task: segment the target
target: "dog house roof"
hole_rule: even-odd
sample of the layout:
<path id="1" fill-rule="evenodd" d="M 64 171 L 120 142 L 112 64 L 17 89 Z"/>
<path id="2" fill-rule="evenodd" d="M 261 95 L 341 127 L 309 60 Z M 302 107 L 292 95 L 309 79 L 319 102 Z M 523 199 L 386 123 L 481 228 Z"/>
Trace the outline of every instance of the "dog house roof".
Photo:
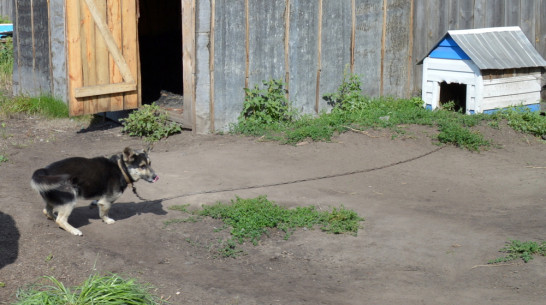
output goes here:
<path id="1" fill-rule="evenodd" d="M 519 27 L 496 27 L 494 28 L 487 28 L 464 30 L 452 30 L 447 32 L 433 48 L 429 51 L 425 57 L 435 57 L 455 59 L 471 59 L 481 70 L 492 69 L 507 69 L 537 67 L 546 67 L 546 61 L 536 50 Z M 422 64 L 423 59 L 417 64 Z"/>

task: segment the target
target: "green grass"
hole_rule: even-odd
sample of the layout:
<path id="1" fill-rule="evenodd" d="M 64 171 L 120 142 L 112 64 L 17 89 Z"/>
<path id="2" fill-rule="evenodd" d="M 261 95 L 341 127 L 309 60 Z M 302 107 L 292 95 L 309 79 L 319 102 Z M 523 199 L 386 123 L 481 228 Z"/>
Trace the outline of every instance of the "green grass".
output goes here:
<path id="1" fill-rule="evenodd" d="M 134 279 L 127 280 L 115 275 L 106 276 L 92 275 L 85 282 L 78 286 L 74 287 L 67 287 L 57 279 L 49 276 L 44 277 L 44 283 L 31 285 L 17 292 L 17 301 L 15 305 L 101 305 L 129 304 L 138 305 L 164 304 L 165 302 L 150 293 L 151 287 L 137 283 Z"/>
<path id="2" fill-rule="evenodd" d="M 5 90 L 11 90 L 12 79 L 13 65 L 14 61 L 13 56 L 13 40 L 11 37 L 7 37 L 3 43 L 0 43 L 0 87 Z"/>
<path id="3" fill-rule="evenodd" d="M 323 98 L 333 107 L 330 113 L 323 112 L 315 116 L 294 114 L 293 109 L 285 111 L 292 111 L 285 116 L 277 112 L 277 117 L 282 117 L 282 120 L 259 120 L 262 114 L 242 112 L 238 119 L 238 123 L 231 126 L 231 132 L 252 136 L 257 136 L 287 144 L 294 144 L 305 140 L 318 141 L 330 141 L 333 136 L 351 129 L 363 130 L 368 129 L 388 128 L 397 133 L 403 132 L 401 125 L 413 124 L 431 126 L 437 128 L 439 133 L 435 140 L 445 144 L 450 144 L 473 151 L 479 151 L 487 148 L 492 144 L 490 140 L 484 138 L 474 127 L 486 122 L 493 128 L 498 128 L 500 122 L 504 121 L 516 131 L 533 135 L 539 137 L 546 134 L 546 117 L 542 116 L 537 112 L 531 112 L 525 108 L 500 111 L 492 115 L 483 114 L 467 115 L 450 110 L 448 106 L 434 111 L 423 109 L 423 102 L 420 98 L 398 99 L 387 97 L 371 98 L 362 93 L 359 76 L 346 74 L 344 80 L 335 93 L 326 94 Z M 260 109 L 268 109 L 267 103 L 278 104 L 273 96 L 271 97 L 264 93 L 260 97 L 259 101 L 262 105 Z M 252 100 L 252 104 L 256 104 L 256 100 Z"/>
<path id="4" fill-rule="evenodd" d="M 319 211 L 313 206 L 288 209 L 280 206 L 268 200 L 266 196 L 260 196 L 255 198 L 245 199 L 238 197 L 229 204 L 219 202 L 209 206 L 203 206 L 202 210 L 194 211 L 199 217 L 211 217 L 215 219 L 221 219 L 225 224 L 224 228 L 230 228 L 231 239 L 225 241 L 218 251 L 221 256 L 226 257 L 238 255 L 243 252 L 236 245 L 248 241 L 256 246 L 263 235 L 269 235 L 272 229 L 278 229 L 285 232 L 285 240 L 298 228 L 306 228 L 311 229 L 318 226 L 322 231 L 335 234 L 346 234 L 356 235 L 360 226 L 360 222 L 364 220 L 357 213 L 342 206 L 331 211 Z M 170 209 L 186 212 L 186 206 L 175 207 Z M 177 222 L 187 222 L 185 219 Z M 172 221 L 168 224 L 176 223 Z"/>
<path id="5" fill-rule="evenodd" d="M 68 118 L 68 106 L 63 102 L 55 98 L 45 95 L 47 96 L 31 97 L 20 96 L 13 98 L 4 96 L 0 96 L 0 114 L 6 116 L 21 113 L 32 115 L 39 115 L 50 118 Z"/>
<path id="6" fill-rule="evenodd" d="M 488 262 L 490 264 L 505 262 L 514 260 L 521 259 L 526 263 L 533 259 L 533 255 L 539 255 L 546 256 L 546 241 L 541 242 L 531 241 L 527 241 L 523 242 L 518 240 L 511 240 L 505 244 L 507 245 L 498 251 L 507 254 L 507 255 Z"/>

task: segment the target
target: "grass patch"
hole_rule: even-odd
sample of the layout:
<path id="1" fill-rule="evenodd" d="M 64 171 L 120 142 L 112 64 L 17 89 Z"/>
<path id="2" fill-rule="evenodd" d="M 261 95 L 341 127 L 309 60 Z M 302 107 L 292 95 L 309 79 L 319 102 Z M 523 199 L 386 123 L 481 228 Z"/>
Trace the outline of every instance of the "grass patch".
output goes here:
<path id="1" fill-rule="evenodd" d="M 68 118 L 68 106 L 63 102 L 50 96 L 44 95 L 46 96 L 32 97 L 19 96 L 14 98 L 10 98 L 5 96 L 0 96 L 0 114 L 7 116 L 22 113 L 32 115 L 41 115 L 50 118 Z"/>
<path id="2" fill-rule="evenodd" d="M 199 217 L 209 217 L 222 220 L 225 225 L 222 229 L 230 228 L 231 238 L 221 243 L 218 250 L 218 254 L 223 257 L 233 257 L 244 253 L 236 245 L 249 241 L 256 246 L 263 235 L 269 235 L 272 229 L 278 229 L 284 232 L 287 240 L 297 228 L 305 228 L 312 229 L 317 226 L 324 232 L 336 234 L 347 234 L 356 235 L 360 226 L 360 222 L 364 220 L 355 212 L 344 207 L 334 208 L 330 212 L 317 210 L 314 206 L 304 207 L 297 207 L 293 209 L 284 208 L 268 200 L 266 196 L 260 196 L 255 198 L 245 199 L 237 197 L 228 204 L 219 202 L 213 205 L 205 206 L 200 210 L 191 212 Z M 186 212 L 187 205 L 170 207 L 171 209 Z M 197 219 L 189 219 L 169 221 L 168 225 L 175 223 L 192 221 Z"/>
<path id="3" fill-rule="evenodd" d="M 125 304 L 143 305 L 154 304 L 164 304 L 165 302 L 150 293 L 151 287 L 137 283 L 134 279 L 127 280 L 115 275 L 106 276 L 92 275 L 82 284 L 72 288 L 63 286 L 65 285 L 55 278 L 50 276 L 44 277 L 45 283 L 32 285 L 24 289 L 20 289 L 17 293 L 17 300 L 16 305 L 83 305 L 94 304 L 98 305 Z"/>
<path id="4" fill-rule="evenodd" d="M 531 241 L 527 241 L 511 240 L 506 242 L 506 246 L 499 250 L 498 252 L 507 253 L 507 255 L 488 262 L 490 264 L 505 262 L 514 260 L 521 259 L 526 263 L 533 259 L 533 255 L 539 255 L 546 256 L 546 241 L 541 242 Z"/>
<path id="5" fill-rule="evenodd" d="M 451 144 L 473 151 L 479 151 L 490 146 L 492 143 L 472 128 L 484 122 L 497 129 L 500 121 L 506 121 L 514 130 L 536 136 L 546 135 L 546 118 L 537 112 L 530 112 L 527 108 L 499 111 L 495 115 L 480 114 L 468 115 L 453 111 L 446 107 L 432 111 L 424 109 L 421 98 L 399 99 L 387 97 L 371 98 L 362 93 L 360 77 L 346 74 L 336 92 L 322 96 L 332 108 L 330 113 L 323 112 L 315 116 L 295 113 L 289 102 L 285 100 L 279 102 L 280 95 L 282 82 L 275 82 L 275 94 L 269 94 L 270 84 L 264 82 L 266 86 L 260 94 L 247 92 L 243 108 L 245 109 L 259 101 L 260 107 L 254 107 L 252 112 L 243 110 L 238 119 L 238 123 L 231 126 L 231 132 L 252 136 L 258 136 L 288 144 L 294 144 L 305 140 L 318 141 L 330 141 L 333 136 L 346 131 L 350 128 L 362 130 L 369 129 L 388 128 L 397 133 L 404 132 L 399 126 L 411 124 L 432 126 L 438 128 L 439 133 L 437 140 L 442 143 Z M 275 109 L 275 116 L 267 115 L 271 108 Z M 272 105 L 287 105 L 283 109 Z M 263 120 L 264 115 L 269 119 Z"/>

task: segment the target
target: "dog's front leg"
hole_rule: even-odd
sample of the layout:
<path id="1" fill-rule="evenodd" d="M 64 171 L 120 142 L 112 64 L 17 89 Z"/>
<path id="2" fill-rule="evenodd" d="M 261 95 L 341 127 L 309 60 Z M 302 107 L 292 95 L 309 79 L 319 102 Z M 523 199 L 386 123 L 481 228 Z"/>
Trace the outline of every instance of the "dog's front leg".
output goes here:
<path id="1" fill-rule="evenodd" d="M 108 224 L 112 224 L 116 221 L 108 216 L 109 211 L 112 203 L 107 199 L 103 198 L 101 198 L 97 203 L 97 204 L 99 208 L 99 215 L 102 220 L 106 223 Z"/>

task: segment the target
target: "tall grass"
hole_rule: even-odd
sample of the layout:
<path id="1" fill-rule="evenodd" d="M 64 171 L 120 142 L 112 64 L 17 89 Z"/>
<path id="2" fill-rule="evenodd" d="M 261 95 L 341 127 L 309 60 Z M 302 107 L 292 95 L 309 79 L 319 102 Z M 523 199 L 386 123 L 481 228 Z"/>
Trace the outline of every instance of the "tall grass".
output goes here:
<path id="1" fill-rule="evenodd" d="M 68 117 L 68 106 L 63 102 L 53 97 L 45 95 L 45 96 L 32 97 L 20 96 L 14 97 L 0 96 L 0 114 L 7 116 L 19 113 L 23 113 L 33 115 L 42 115 L 51 118 L 64 118 Z"/>
<path id="2" fill-rule="evenodd" d="M 149 286 L 139 284 L 133 279 L 126 280 L 116 275 L 106 276 L 92 275 L 81 285 L 74 287 L 67 287 L 56 278 L 48 276 L 43 278 L 48 282 L 40 285 L 31 285 L 24 289 L 20 289 L 17 293 L 17 301 L 15 305 L 116 305 L 128 304 L 141 305 L 164 304 L 162 300 L 151 294 Z"/>

